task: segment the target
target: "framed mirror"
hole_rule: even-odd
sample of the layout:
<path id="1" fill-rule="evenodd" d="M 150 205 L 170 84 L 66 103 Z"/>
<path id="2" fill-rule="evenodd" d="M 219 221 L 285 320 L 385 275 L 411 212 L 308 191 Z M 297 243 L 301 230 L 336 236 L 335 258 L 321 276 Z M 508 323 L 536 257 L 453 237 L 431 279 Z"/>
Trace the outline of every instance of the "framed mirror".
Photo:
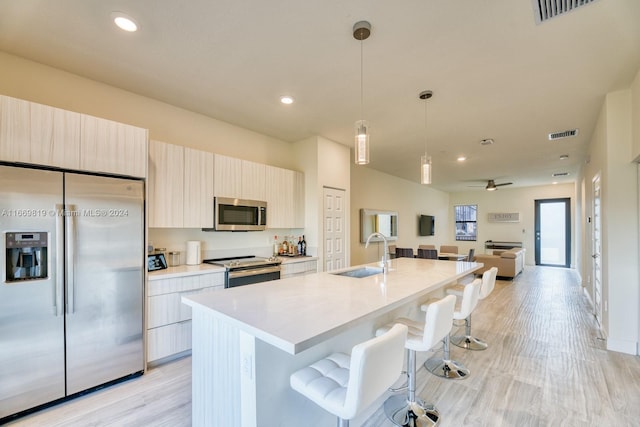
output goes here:
<path id="1" fill-rule="evenodd" d="M 386 236 L 388 241 L 397 240 L 398 234 L 398 213 L 394 211 L 390 211 L 366 209 L 360 209 L 360 242 L 364 244 L 371 233 L 378 232 Z M 370 240 L 372 242 L 378 242 L 383 240 L 379 237 L 375 237 Z"/>

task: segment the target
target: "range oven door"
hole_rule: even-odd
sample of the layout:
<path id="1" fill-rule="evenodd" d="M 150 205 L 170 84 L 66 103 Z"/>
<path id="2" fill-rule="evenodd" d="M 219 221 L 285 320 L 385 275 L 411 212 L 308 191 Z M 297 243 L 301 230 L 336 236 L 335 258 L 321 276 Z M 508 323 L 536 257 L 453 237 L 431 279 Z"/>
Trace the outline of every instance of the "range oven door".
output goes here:
<path id="1" fill-rule="evenodd" d="M 280 265 L 270 266 L 255 268 L 240 269 L 227 271 L 226 278 L 225 287 L 228 288 L 258 283 L 268 281 L 280 279 Z"/>

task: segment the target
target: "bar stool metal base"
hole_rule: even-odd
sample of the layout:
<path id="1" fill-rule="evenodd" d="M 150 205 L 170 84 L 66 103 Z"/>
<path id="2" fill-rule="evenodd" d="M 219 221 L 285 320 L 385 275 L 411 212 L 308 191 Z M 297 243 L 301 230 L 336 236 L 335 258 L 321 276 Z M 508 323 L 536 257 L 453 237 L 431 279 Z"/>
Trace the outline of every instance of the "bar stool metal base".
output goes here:
<path id="1" fill-rule="evenodd" d="M 479 351 L 488 349 L 488 344 L 482 340 L 471 336 L 465 335 L 467 336 L 454 336 L 450 338 L 450 343 L 462 348 L 470 350 Z"/>
<path id="2" fill-rule="evenodd" d="M 470 372 L 468 369 L 458 362 L 452 360 L 448 360 L 435 358 L 430 358 L 424 364 L 425 368 L 431 373 L 437 376 L 448 379 L 465 379 L 469 376 Z"/>
<path id="3" fill-rule="evenodd" d="M 426 403 L 419 398 L 414 402 L 408 402 L 406 395 L 395 395 L 388 398 L 384 404 L 384 411 L 387 418 L 393 422 L 396 426 L 405 427 L 430 427 L 438 425 L 440 418 L 439 412 L 434 405 Z"/>

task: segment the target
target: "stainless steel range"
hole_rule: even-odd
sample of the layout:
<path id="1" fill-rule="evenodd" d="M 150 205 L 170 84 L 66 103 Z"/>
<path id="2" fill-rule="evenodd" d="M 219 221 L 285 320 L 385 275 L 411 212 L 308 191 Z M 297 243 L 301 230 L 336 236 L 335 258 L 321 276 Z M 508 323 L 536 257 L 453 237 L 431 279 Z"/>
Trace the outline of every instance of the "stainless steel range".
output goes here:
<path id="1" fill-rule="evenodd" d="M 225 276 L 225 288 L 247 285 L 262 282 L 280 279 L 281 260 L 274 257 L 264 258 L 253 256 L 241 256 L 239 257 L 217 258 L 203 260 L 204 263 L 225 267 L 226 271 Z"/>

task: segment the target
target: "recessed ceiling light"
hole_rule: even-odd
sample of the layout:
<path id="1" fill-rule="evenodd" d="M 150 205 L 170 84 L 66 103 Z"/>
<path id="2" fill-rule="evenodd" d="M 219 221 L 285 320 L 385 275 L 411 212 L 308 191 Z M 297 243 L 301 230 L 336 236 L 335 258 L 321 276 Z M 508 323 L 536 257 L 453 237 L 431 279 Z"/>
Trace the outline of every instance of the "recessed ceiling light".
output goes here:
<path id="1" fill-rule="evenodd" d="M 459 156 L 457 159 L 458 162 L 464 162 L 466 159 L 466 157 L 464 156 Z"/>
<path id="2" fill-rule="evenodd" d="M 554 185 L 557 185 L 558 183 L 559 182 L 555 181 L 551 183 Z"/>
<path id="3" fill-rule="evenodd" d="M 125 31 L 129 32 L 133 32 L 137 31 L 138 27 L 135 21 L 129 16 L 121 12 L 113 12 L 111 15 L 114 22 L 118 27 Z"/>
<path id="4" fill-rule="evenodd" d="M 486 146 L 487 145 L 492 145 L 494 142 L 494 140 L 489 138 L 487 139 L 483 139 L 480 141 L 480 145 Z"/>
<path id="5" fill-rule="evenodd" d="M 563 154 L 559 156 L 560 161 L 561 160 L 565 160 L 569 158 L 569 155 L 567 154 Z"/>
<path id="6" fill-rule="evenodd" d="M 294 101 L 293 97 L 289 96 L 281 96 L 280 98 L 280 102 L 283 104 L 289 105 L 293 103 Z"/>

